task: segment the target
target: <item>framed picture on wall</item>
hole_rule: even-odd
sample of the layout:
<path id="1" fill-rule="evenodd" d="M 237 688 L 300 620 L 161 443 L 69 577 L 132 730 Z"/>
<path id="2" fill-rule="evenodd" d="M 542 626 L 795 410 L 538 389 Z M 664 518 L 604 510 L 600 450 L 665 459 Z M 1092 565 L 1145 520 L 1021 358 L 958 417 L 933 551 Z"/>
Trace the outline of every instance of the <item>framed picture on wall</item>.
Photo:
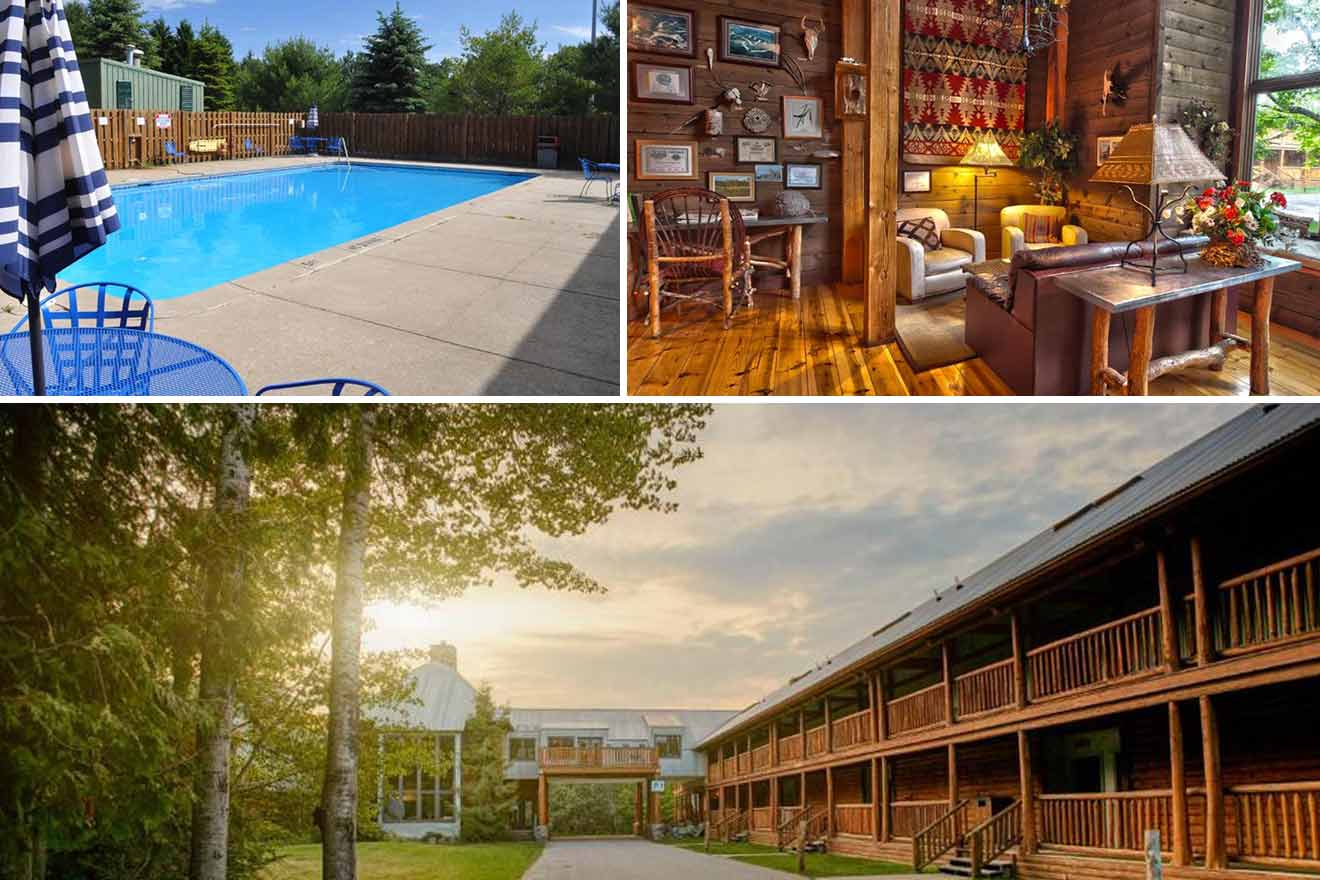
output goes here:
<path id="1" fill-rule="evenodd" d="M 638 51 L 694 57 L 696 53 L 695 37 L 696 29 L 695 13 L 688 10 L 652 5 L 630 5 L 628 7 L 628 48 Z"/>
<path id="2" fill-rule="evenodd" d="M 1115 146 L 1122 140 L 1122 136 L 1103 136 L 1097 138 L 1097 158 L 1096 162 L 1097 166 L 1102 165 L 1107 161 Z"/>
<path id="3" fill-rule="evenodd" d="M 776 183 L 783 183 L 783 165 L 777 164 L 756 164 L 754 170 L 755 179 L 757 182 Z"/>
<path id="4" fill-rule="evenodd" d="M 740 163 L 770 163 L 777 161 L 777 140 L 772 137 L 761 137 L 735 136 L 736 161 Z"/>
<path id="5" fill-rule="evenodd" d="M 822 165 L 815 163 L 788 163 L 785 167 L 785 187 L 792 189 L 820 189 L 822 185 Z"/>
<path id="6" fill-rule="evenodd" d="M 697 179 L 697 152 L 698 146 L 696 141 L 674 141 L 638 139 L 635 145 L 635 177 L 639 180 L 668 180 Z"/>
<path id="7" fill-rule="evenodd" d="M 822 121 L 822 100 L 814 97 L 795 95 L 786 95 L 782 97 L 783 120 L 783 136 L 787 139 L 819 139 L 823 136 Z"/>
<path id="8" fill-rule="evenodd" d="M 931 171 L 903 171 L 902 176 L 903 193 L 927 193 L 931 191 Z"/>
<path id="9" fill-rule="evenodd" d="M 731 202 L 752 202 L 756 200 L 754 175 L 746 172 L 708 172 L 708 189 L 726 198 Z"/>
<path id="10" fill-rule="evenodd" d="M 693 104 L 692 89 L 692 68 L 686 65 L 650 63 L 637 61 L 633 63 L 633 99 L 642 102 L 688 104 Z"/>
<path id="11" fill-rule="evenodd" d="M 778 67 L 780 63 L 781 41 L 781 28 L 777 25 L 751 21 L 720 15 L 718 19 L 718 39 L 719 57 L 720 61 L 771 67 Z"/>

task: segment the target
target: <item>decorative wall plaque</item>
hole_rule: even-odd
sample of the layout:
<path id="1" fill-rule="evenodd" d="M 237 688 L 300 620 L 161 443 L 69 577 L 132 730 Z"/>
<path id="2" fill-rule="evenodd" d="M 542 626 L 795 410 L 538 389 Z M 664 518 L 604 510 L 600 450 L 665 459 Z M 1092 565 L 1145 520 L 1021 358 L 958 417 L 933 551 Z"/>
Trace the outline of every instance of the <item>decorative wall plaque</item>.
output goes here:
<path id="1" fill-rule="evenodd" d="M 770 115 L 765 111 L 759 108 L 751 108 L 743 115 L 743 125 L 750 132 L 759 134 L 769 129 L 772 123 Z"/>

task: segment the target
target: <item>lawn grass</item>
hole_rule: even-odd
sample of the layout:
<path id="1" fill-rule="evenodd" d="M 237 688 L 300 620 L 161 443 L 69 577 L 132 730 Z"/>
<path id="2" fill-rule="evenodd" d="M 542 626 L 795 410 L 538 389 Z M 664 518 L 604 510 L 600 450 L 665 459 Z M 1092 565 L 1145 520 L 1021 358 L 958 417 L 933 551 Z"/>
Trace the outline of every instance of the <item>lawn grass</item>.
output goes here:
<path id="1" fill-rule="evenodd" d="M 542 844 L 531 842 L 439 845 L 407 841 L 358 843 L 358 880 L 518 880 L 542 852 Z M 318 880 L 321 876 L 321 848 L 319 843 L 278 848 L 280 860 L 267 867 L 263 873 L 263 880 Z"/>
<path id="2" fill-rule="evenodd" d="M 709 853 L 713 855 L 751 855 L 778 854 L 777 850 L 771 846 L 746 842 L 731 842 L 711 841 Z M 705 853 L 705 846 L 703 841 L 680 840 L 672 842 L 672 845 L 697 852 Z"/>
<path id="3" fill-rule="evenodd" d="M 805 870 L 801 875 L 814 878 L 829 877 L 861 876 L 914 873 L 911 866 L 882 861 L 869 860 L 825 853 L 806 853 Z M 797 874 L 795 853 L 776 853 L 740 856 L 735 859 L 740 862 L 747 863 Z"/>

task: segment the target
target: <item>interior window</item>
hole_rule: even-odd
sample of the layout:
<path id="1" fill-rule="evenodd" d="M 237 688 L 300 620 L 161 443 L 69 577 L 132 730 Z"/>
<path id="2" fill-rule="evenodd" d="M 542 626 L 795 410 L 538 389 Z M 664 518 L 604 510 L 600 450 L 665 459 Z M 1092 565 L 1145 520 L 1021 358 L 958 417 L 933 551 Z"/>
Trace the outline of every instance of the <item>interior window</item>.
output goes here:
<path id="1" fill-rule="evenodd" d="M 659 758 L 677 758 L 681 757 L 682 747 L 682 739 L 681 735 L 669 734 L 659 734 L 655 736 L 655 744 Z"/>

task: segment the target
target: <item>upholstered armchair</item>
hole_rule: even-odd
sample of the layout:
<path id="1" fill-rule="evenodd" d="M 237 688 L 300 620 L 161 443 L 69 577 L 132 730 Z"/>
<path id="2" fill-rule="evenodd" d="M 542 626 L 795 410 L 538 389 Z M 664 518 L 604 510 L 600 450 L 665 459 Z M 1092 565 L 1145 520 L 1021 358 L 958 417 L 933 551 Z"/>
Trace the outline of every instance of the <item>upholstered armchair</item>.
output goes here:
<path id="1" fill-rule="evenodd" d="M 916 302 L 926 297 L 963 288 L 965 284 L 965 277 L 961 270 L 962 265 L 985 260 L 985 239 L 983 234 L 973 229 L 953 228 L 946 212 L 935 208 L 903 208 L 896 212 L 897 223 L 929 217 L 933 220 L 939 237 L 939 248 L 929 249 L 916 239 L 902 235 L 897 236 L 898 296 L 907 301 Z"/>
<path id="2" fill-rule="evenodd" d="M 1001 256 L 1005 259 L 1011 259 L 1016 252 L 1023 250 L 1035 250 L 1065 245 L 1088 244 L 1088 236 L 1085 230 L 1079 226 L 1067 224 L 1068 209 L 1063 206 L 1031 205 L 1014 205 L 1003 208 L 1000 213 L 1002 242 Z M 1044 242 L 1030 243 L 1026 241 L 1025 224 L 1024 216 L 1029 215 L 1056 217 L 1060 225 L 1060 242 Z"/>

